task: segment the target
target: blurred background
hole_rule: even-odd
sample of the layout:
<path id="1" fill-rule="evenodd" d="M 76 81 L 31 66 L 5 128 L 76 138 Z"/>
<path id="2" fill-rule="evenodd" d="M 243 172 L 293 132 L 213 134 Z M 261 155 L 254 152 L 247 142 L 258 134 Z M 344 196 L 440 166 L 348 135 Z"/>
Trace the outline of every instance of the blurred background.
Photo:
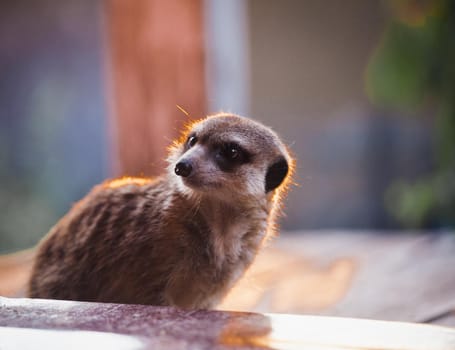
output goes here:
<path id="1" fill-rule="evenodd" d="M 222 110 L 249 116 L 274 128 L 290 146 L 297 159 L 296 185 L 291 189 L 282 223 L 283 231 L 315 229 L 385 230 L 416 229 L 440 230 L 455 227 L 455 22 L 453 1 L 443 0 L 360 1 L 352 0 L 323 2 L 315 0 L 219 0 L 169 1 L 16 0 L 0 2 L 0 253 L 33 246 L 65 212 L 95 184 L 109 177 L 121 175 L 156 175 L 162 169 L 166 146 L 186 120 Z"/>

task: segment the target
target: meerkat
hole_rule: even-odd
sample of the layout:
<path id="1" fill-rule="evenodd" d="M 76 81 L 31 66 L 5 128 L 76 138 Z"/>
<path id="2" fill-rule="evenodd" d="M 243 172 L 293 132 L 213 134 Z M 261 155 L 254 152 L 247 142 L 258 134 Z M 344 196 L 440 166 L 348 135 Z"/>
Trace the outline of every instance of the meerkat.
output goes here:
<path id="1" fill-rule="evenodd" d="M 124 178 L 108 181 L 96 186 L 57 223 L 40 243 L 28 287 L 28 297 L 103 302 L 166 305 L 189 309 L 212 308 L 220 301 L 250 265 L 264 241 L 274 230 L 280 198 L 284 193 L 294 162 L 287 149 L 275 132 L 256 121 L 235 115 L 217 114 L 193 123 L 184 130 L 182 137 L 170 146 L 167 173 L 154 179 L 136 178 Z"/>

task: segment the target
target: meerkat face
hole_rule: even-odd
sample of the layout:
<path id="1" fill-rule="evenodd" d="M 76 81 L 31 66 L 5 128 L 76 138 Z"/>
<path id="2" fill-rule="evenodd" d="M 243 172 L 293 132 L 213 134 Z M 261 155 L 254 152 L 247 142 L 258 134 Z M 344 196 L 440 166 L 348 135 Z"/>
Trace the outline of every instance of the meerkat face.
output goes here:
<path id="1" fill-rule="evenodd" d="M 220 195 L 224 198 L 233 198 L 244 195 L 261 195 L 268 194 L 280 186 L 287 175 L 289 171 L 291 159 L 285 147 L 274 132 L 261 124 L 243 117 L 233 115 L 219 114 L 202 120 L 192 125 L 185 133 L 181 140 L 172 147 L 169 159 L 171 176 L 177 176 L 183 185 L 194 191 L 207 194 Z"/>

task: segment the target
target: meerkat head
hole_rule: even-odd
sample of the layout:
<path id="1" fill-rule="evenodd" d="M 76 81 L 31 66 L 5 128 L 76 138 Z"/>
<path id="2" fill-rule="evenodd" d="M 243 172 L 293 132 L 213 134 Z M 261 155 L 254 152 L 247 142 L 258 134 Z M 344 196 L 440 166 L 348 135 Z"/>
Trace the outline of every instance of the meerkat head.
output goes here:
<path id="1" fill-rule="evenodd" d="M 283 184 L 291 169 L 293 160 L 279 138 L 272 130 L 257 122 L 243 117 L 227 114 L 218 114 L 196 122 L 187 128 L 181 139 L 172 146 L 168 160 L 170 176 L 177 177 L 178 184 L 185 190 L 203 194 L 235 199 L 241 196 L 266 196 L 272 193 Z"/>

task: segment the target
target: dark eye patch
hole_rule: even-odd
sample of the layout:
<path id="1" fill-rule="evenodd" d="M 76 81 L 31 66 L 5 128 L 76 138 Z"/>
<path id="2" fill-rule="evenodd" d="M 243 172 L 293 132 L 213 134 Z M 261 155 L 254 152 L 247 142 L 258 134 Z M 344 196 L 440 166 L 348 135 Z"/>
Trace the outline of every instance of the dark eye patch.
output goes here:
<path id="1" fill-rule="evenodd" d="M 250 161 L 250 156 L 248 152 L 244 150 L 241 146 L 236 143 L 231 142 L 221 144 L 215 147 L 215 161 L 221 170 L 227 172 L 234 170 L 238 166 L 246 163 Z"/>

